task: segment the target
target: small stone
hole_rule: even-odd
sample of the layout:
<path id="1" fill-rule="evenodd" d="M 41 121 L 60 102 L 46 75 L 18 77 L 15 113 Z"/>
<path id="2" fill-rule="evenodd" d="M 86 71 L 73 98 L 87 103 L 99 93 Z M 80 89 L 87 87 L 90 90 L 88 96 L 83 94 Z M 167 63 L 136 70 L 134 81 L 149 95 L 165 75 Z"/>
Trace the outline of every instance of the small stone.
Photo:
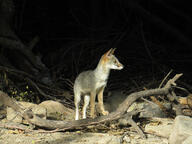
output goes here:
<path id="1" fill-rule="evenodd" d="M 124 136 L 123 141 L 127 143 L 130 143 L 131 141 L 129 137 L 128 136 Z"/>
<path id="2" fill-rule="evenodd" d="M 111 128 L 115 128 L 115 124 L 111 124 L 110 126 Z"/>

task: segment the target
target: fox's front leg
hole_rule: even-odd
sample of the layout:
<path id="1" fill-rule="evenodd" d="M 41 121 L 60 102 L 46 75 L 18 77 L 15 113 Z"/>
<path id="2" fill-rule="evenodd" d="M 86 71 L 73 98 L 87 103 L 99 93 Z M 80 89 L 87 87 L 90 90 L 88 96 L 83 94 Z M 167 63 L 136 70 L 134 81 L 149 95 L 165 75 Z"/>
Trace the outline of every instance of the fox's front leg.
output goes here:
<path id="1" fill-rule="evenodd" d="M 95 118 L 96 114 L 95 116 L 95 104 L 96 92 L 91 92 L 90 103 L 90 116 L 91 118 Z"/>
<path id="2" fill-rule="evenodd" d="M 98 101 L 99 107 L 101 111 L 101 112 L 103 115 L 107 115 L 110 113 L 107 111 L 105 111 L 103 101 L 103 96 L 104 88 L 106 87 L 102 87 L 98 94 Z"/>

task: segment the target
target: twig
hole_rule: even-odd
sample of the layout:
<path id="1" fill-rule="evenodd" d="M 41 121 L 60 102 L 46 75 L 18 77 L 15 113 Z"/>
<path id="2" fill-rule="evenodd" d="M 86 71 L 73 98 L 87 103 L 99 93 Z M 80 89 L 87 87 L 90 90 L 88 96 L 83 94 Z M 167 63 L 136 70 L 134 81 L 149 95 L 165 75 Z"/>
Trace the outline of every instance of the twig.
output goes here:
<path id="1" fill-rule="evenodd" d="M 38 92 L 46 98 L 47 98 L 60 102 L 62 102 L 69 105 L 70 104 L 65 101 L 60 100 L 55 97 L 44 93 L 33 81 L 28 78 L 25 79 L 32 84 L 37 90 Z"/>
<path id="2" fill-rule="evenodd" d="M 39 36 L 37 36 L 33 38 L 30 42 L 28 47 L 31 51 L 39 41 L 40 37 L 39 39 Z"/>
<path id="3" fill-rule="evenodd" d="M 172 72 L 173 71 L 172 68 L 162 81 L 159 86 L 160 89 L 162 85 L 167 78 Z"/>
<path id="4" fill-rule="evenodd" d="M 53 130 L 38 130 L 35 132 L 40 133 L 51 133 L 63 131 L 58 128 L 57 128 Z"/>
<path id="5" fill-rule="evenodd" d="M 173 78 L 168 81 L 164 87 L 167 88 L 172 86 L 170 85 L 176 86 L 176 85 L 175 81 L 180 78 L 183 74 L 182 73 L 180 74 L 176 74 Z"/>
<path id="6" fill-rule="evenodd" d="M 26 79 L 30 84 L 31 82 L 31 86 L 32 84 L 37 90 L 40 94 L 47 98 L 53 99 L 54 100 L 58 100 L 56 98 L 44 93 L 31 79 L 27 78 Z"/>
<path id="7" fill-rule="evenodd" d="M 142 130 L 140 129 L 138 125 L 134 122 L 132 118 L 129 118 L 129 122 L 136 130 L 141 137 L 146 139 L 146 137 Z"/>
<path id="8" fill-rule="evenodd" d="M 6 71 L 6 72 L 10 73 L 14 73 L 15 75 L 15 73 L 23 75 L 28 77 L 32 79 L 35 79 L 35 77 L 23 71 L 18 70 L 6 67 L 0 66 L 0 70 Z"/>
<path id="9" fill-rule="evenodd" d="M 142 97 L 141 99 L 144 101 L 145 101 L 153 105 L 157 106 L 157 104 L 146 99 Z"/>

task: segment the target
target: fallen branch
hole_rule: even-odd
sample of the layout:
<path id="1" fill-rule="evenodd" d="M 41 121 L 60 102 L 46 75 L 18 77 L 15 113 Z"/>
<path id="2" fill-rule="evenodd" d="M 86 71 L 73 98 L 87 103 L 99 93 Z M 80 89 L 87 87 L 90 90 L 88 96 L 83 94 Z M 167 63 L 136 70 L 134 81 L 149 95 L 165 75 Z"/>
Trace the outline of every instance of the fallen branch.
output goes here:
<path id="1" fill-rule="evenodd" d="M 21 130 L 26 132 L 30 132 L 35 131 L 33 130 L 28 126 L 22 125 L 24 124 L 12 123 L 6 123 L 0 122 L 0 128 L 14 129 L 16 129 Z"/>
<path id="2" fill-rule="evenodd" d="M 146 137 L 142 130 L 140 128 L 132 118 L 132 116 L 137 114 L 142 111 L 136 110 L 132 111 L 131 110 L 131 114 L 130 111 L 127 116 L 127 113 L 122 116 L 123 117 L 119 119 L 119 125 L 123 126 L 127 126 L 128 124 L 132 126 L 137 132 L 141 137 L 146 139 Z"/>
<path id="3" fill-rule="evenodd" d="M 60 121 L 48 120 L 42 119 L 35 115 L 34 114 L 30 115 L 23 115 L 23 117 L 29 121 L 31 123 L 36 125 L 40 127 L 43 127 L 49 129 L 53 129 L 60 128 L 64 130 L 70 129 L 83 126 L 92 125 L 108 121 L 115 120 L 119 119 L 127 110 L 132 103 L 139 98 L 143 96 L 158 95 L 164 94 L 168 94 L 169 92 L 169 88 L 162 88 L 160 89 L 155 89 L 144 91 L 133 93 L 127 97 L 127 98 L 116 111 L 111 113 L 107 116 L 101 116 L 94 119 L 86 119 L 75 121 Z M 19 110 L 20 111 L 21 109 L 17 104 L 13 102 L 13 100 L 6 95 L 7 94 L 1 92 L 0 96 L 1 98 L 1 100 L 3 96 L 5 100 L 6 98 L 6 102 L 4 104 L 11 107 L 17 111 Z M 129 115 L 129 112 L 128 113 Z"/>
<path id="4" fill-rule="evenodd" d="M 181 76 L 181 74 L 177 74 L 174 78 L 168 81 L 169 84 L 165 87 L 163 88 L 159 88 L 155 89 L 147 90 L 142 91 L 133 93 L 129 95 L 115 112 L 113 112 L 106 116 L 101 116 L 94 119 L 86 119 L 70 121 L 64 121 L 48 120 L 42 119 L 37 116 L 31 112 L 27 111 L 28 112 L 23 112 L 23 117 L 30 123 L 43 128 L 50 129 L 60 129 L 65 130 L 72 129 L 80 127 L 82 127 L 90 125 L 95 125 L 101 123 L 103 123 L 109 121 L 116 120 L 120 118 L 126 113 L 131 117 L 132 116 L 132 112 L 127 112 L 127 109 L 138 99 L 142 97 L 145 97 L 153 95 L 153 96 L 158 95 L 165 95 L 170 94 L 170 93 L 172 89 L 172 85 L 175 85 L 175 81 Z M 2 92 L 0 92 L 0 99 L 5 100 L 2 102 L 6 105 L 11 107 L 17 111 L 22 111 L 22 110 L 12 99 L 8 97 L 8 95 Z"/>

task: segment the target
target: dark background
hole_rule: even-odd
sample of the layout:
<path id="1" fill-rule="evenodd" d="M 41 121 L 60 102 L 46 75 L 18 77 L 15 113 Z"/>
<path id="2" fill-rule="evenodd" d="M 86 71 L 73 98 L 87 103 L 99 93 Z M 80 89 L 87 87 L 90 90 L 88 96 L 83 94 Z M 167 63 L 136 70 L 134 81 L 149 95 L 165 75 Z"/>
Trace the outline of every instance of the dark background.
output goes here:
<path id="1" fill-rule="evenodd" d="M 114 84 L 116 88 L 122 87 L 121 82 L 130 83 L 130 85 L 141 86 L 143 81 L 150 81 L 154 79 L 162 80 L 168 72 L 172 69 L 174 74 L 179 73 L 184 73 L 182 79 L 191 84 L 191 74 L 192 50 L 192 22 L 191 5 L 186 1 L 164 0 L 106 0 L 100 1 L 88 0 L 80 1 L 70 0 L 60 1 L 20 0 L 15 2 L 15 7 L 14 28 L 18 36 L 27 43 L 36 35 L 40 36 L 40 40 L 33 50 L 34 53 L 40 53 L 42 56 L 42 60 L 50 70 L 52 75 L 56 72 L 56 77 L 68 78 L 73 82 L 78 73 L 84 70 L 90 69 L 94 69 L 102 54 L 112 47 L 117 47 L 116 55 L 125 67 L 122 71 L 112 72 L 110 79 L 109 87 Z M 134 84 L 135 79 L 137 84 Z"/>

